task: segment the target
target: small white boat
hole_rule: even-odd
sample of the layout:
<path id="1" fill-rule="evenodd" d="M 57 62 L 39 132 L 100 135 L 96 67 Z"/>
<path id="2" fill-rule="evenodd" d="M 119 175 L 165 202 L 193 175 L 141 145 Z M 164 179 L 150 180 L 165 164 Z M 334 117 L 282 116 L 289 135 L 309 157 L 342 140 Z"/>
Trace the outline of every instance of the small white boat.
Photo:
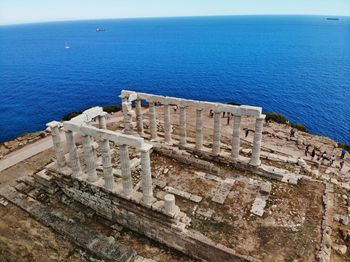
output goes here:
<path id="1" fill-rule="evenodd" d="M 65 49 L 69 49 L 70 47 L 66 41 L 65 45 Z"/>

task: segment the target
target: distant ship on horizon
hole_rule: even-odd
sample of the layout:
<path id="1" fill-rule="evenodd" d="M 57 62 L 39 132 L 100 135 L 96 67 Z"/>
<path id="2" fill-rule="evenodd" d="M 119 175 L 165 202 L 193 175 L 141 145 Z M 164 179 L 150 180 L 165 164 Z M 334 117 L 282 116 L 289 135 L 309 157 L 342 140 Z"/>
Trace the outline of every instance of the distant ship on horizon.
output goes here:
<path id="1" fill-rule="evenodd" d="M 330 20 L 341 20 L 339 18 L 333 17 L 328 17 L 325 19 Z"/>
<path id="2" fill-rule="evenodd" d="M 65 45 L 65 49 L 69 49 L 70 47 L 66 41 Z"/>

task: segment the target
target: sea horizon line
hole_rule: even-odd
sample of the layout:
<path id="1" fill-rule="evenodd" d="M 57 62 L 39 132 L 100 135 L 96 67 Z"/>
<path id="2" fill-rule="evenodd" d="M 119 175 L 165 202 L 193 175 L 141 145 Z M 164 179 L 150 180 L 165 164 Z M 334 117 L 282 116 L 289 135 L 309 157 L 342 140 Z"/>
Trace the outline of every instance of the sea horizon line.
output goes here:
<path id="1" fill-rule="evenodd" d="M 197 18 L 224 17 L 228 17 L 257 16 L 255 17 L 262 16 L 298 16 L 321 17 L 328 17 L 345 18 L 349 18 L 350 15 L 342 15 L 320 14 L 242 14 L 222 15 L 218 15 L 212 14 L 214 15 L 186 15 L 180 16 L 182 15 L 176 16 L 151 16 L 129 17 L 103 18 L 67 19 L 47 21 L 24 22 L 16 23 L 0 24 L 0 27 L 15 26 L 27 25 L 40 24 L 56 23 L 79 22 L 98 21 L 119 20 L 137 20 L 158 19 L 181 18 Z"/>

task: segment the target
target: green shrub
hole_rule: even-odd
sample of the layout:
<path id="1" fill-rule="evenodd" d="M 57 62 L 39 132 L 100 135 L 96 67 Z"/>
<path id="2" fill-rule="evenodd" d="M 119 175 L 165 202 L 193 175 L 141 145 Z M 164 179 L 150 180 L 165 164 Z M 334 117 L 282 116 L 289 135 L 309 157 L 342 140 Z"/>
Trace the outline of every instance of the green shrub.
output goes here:
<path id="1" fill-rule="evenodd" d="M 286 124 L 290 122 L 289 121 L 288 118 L 281 114 L 280 114 L 273 112 L 267 112 L 265 114 L 266 116 L 265 120 L 266 122 L 271 121 L 282 124 Z"/>
<path id="2" fill-rule="evenodd" d="M 240 106 L 241 104 L 234 102 L 227 102 L 227 104 L 236 106 Z"/>
<path id="3" fill-rule="evenodd" d="M 343 148 L 349 152 L 350 154 L 350 145 L 344 144 L 339 143 L 338 146 L 339 148 Z"/>
<path id="4" fill-rule="evenodd" d="M 65 115 L 64 114 L 63 121 L 68 121 L 77 116 L 83 113 L 83 111 L 84 111 L 90 108 L 90 107 L 80 111 L 72 112 Z M 102 106 L 104 112 L 110 113 L 120 111 L 120 107 L 117 105 L 105 105 L 107 106 Z"/>
<path id="5" fill-rule="evenodd" d="M 65 115 L 64 114 L 63 121 L 68 121 L 73 118 L 81 114 L 83 111 L 80 111 L 76 112 L 72 112 Z"/>
<path id="6" fill-rule="evenodd" d="M 119 106 L 117 105 L 105 105 L 107 106 L 103 106 L 103 111 L 107 112 L 108 113 L 117 112 L 121 110 Z"/>
<path id="7" fill-rule="evenodd" d="M 300 131 L 304 132 L 309 133 L 309 131 L 306 126 L 302 125 L 304 124 L 297 123 L 296 124 L 292 124 L 292 128 L 293 127 Z"/>

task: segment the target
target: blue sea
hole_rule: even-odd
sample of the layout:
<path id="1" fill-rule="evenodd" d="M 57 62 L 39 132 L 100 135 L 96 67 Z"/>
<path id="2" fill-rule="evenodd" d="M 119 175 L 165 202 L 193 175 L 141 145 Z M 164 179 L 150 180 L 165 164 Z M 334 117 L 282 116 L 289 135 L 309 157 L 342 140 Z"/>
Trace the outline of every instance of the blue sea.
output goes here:
<path id="1" fill-rule="evenodd" d="M 0 26 L 0 141 L 11 139 L 25 132 L 44 129 L 47 122 L 61 119 L 66 113 L 97 105 L 121 103 L 118 97 L 122 89 L 127 89 L 164 95 L 203 100 L 227 102 L 231 101 L 243 104 L 261 106 L 264 111 L 282 113 L 293 121 L 305 124 L 313 133 L 328 136 L 338 141 L 350 144 L 350 17 L 342 17 L 336 21 L 327 20 L 324 16 L 226 16 L 219 17 L 155 18 L 61 22 Z M 104 28 L 106 32 L 95 32 L 96 28 Z M 65 43 L 71 47 L 66 50 Z"/>

